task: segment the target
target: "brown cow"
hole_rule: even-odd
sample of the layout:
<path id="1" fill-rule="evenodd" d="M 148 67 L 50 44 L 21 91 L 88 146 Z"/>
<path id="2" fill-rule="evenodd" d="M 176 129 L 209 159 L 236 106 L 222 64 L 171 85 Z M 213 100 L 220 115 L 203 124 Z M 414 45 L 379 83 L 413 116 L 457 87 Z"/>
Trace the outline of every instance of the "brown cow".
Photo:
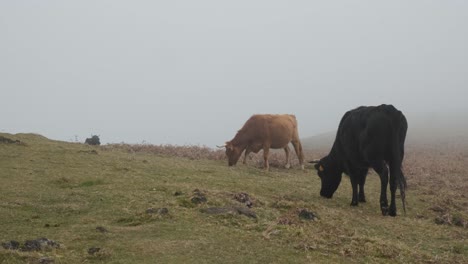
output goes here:
<path id="1" fill-rule="evenodd" d="M 286 168 L 290 167 L 289 149 L 288 144 L 291 142 L 299 159 L 300 164 L 302 169 L 304 169 L 303 160 L 304 158 L 301 144 L 299 138 L 296 117 L 293 115 L 265 115 L 253 115 L 237 133 L 235 137 L 224 145 L 228 159 L 228 165 L 232 166 L 236 164 L 245 149 L 244 164 L 246 161 L 247 155 L 251 152 L 258 153 L 262 148 L 264 153 L 264 167 L 267 171 L 269 167 L 268 157 L 270 148 L 275 149 L 284 148 L 286 155 Z"/>

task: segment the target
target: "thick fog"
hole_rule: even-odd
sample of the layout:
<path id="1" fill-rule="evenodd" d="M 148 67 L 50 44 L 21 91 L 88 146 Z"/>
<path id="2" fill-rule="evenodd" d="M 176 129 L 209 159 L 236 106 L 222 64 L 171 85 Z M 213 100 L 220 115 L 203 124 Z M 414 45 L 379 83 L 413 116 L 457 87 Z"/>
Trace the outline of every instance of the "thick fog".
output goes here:
<path id="1" fill-rule="evenodd" d="M 407 115 L 411 127 L 412 117 L 419 117 L 419 122 L 433 123 L 432 116 L 468 116 L 466 100 L 468 93 L 468 1 L 265 1 L 45 1 L 16 1 L 0 1 L 0 132 L 15 133 L 26 132 L 38 133 L 53 139 L 75 141 L 97 134 L 104 143 L 118 142 L 164 144 L 198 144 L 212 146 L 231 139 L 247 119 L 254 113 L 291 113 L 297 116 L 301 138 L 336 129 L 343 112 L 361 105 L 393 104 Z"/>

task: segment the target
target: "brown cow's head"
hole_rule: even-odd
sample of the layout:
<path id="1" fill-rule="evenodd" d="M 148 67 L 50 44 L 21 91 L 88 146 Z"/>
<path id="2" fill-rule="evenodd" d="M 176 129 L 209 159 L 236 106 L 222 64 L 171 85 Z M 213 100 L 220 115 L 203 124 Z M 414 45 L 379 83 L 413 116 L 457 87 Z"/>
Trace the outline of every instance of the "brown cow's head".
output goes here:
<path id="1" fill-rule="evenodd" d="M 238 146 L 234 146 L 231 142 L 226 142 L 225 146 L 226 150 L 226 155 L 228 158 L 228 165 L 231 166 L 236 165 L 242 153 L 243 149 Z"/>

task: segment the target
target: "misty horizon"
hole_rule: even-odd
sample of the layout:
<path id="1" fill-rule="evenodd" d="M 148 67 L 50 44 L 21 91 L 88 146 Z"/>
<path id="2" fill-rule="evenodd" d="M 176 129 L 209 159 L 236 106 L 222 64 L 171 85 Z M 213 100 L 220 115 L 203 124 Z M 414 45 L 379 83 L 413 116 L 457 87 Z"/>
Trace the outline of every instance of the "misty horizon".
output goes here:
<path id="1" fill-rule="evenodd" d="M 269 1 L 224 3 L 215 1 L 197 1 L 132 3 L 124 1 L 35 2 L 19 1 L 0 2 L 0 29 L 3 35 L 0 52 L 0 90 L 2 94 L 0 132 L 13 133 L 37 133 L 52 139 L 82 142 L 92 135 L 99 135 L 102 143 L 137 143 L 216 146 L 231 139 L 252 114 L 296 114 L 301 139 L 336 129 L 343 113 L 362 105 L 392 104 L 407 116 L 410 131 L 413 122 L 433 126 L 453 118 L 451 124 L 464 127 L 468 109 L 466 102 L 468 77 L 468 36 L 464 33 L 468 25 L 468 2 L 408 1 L 379 2 L 363 1 L 356 3 L 337 1 L 320 3 Z"/>

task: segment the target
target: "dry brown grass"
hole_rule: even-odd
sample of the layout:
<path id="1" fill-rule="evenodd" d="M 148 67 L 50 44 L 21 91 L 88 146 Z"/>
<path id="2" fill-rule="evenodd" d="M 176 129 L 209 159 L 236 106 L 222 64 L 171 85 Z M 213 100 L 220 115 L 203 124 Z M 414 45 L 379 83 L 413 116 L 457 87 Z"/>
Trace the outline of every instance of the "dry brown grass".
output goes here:
<path id="1" fill-rule="evenodd" d="M 109 144 L 101 147 L 105 150 L 110 150 L 117 149 L 126 151 L 129 153 L 149 153 L 164 156 L 186 158 L 192 160 L 199 160 L 203 159 L 214 160 L 227 160 L 224 149 L 214 149 L 206 146 L 192 145 L 186 145 L 182 146 L 174 145 L 129 144 L 122 143 L 120 144 Z M 269 162 L 271 167 L 280 168 L 284 167 L 286 160 L 284 151 L 281 149 L 271 149 L 269 157 Z M 263 167 L 263 153 L 261 150 L 258 154 L 250 153 L 247 160 L 248 164 L 259 168 Z M 314 159 L 325 153 L 324 151 L 316 152 L 305 151 L 305 161 Z M 291 147 L 291 166 L 299 166 L 299 161 L 296 154 Z M 239 163 L 242 162 L 243 154 L 239 160 Z"/>
<path id="2" fill-rule="evenodd" d="M 123 143 L 119 144 L 110 144 L 102 147 L 103 149 L 108 150 L 118 149 L 127 151 L 129 153 L 147 153 L 159 155 L 163 156 L 176 157 L 187 158 L 193 160 L 207 159 L 210 160 L 221 160 L 225 159 L 224 151 L 220 150 L 216 150 L 205 146 L 189 145 L 182 146 L 172 145 L 162 145 L 140 144 L 128 144 Z"/>

